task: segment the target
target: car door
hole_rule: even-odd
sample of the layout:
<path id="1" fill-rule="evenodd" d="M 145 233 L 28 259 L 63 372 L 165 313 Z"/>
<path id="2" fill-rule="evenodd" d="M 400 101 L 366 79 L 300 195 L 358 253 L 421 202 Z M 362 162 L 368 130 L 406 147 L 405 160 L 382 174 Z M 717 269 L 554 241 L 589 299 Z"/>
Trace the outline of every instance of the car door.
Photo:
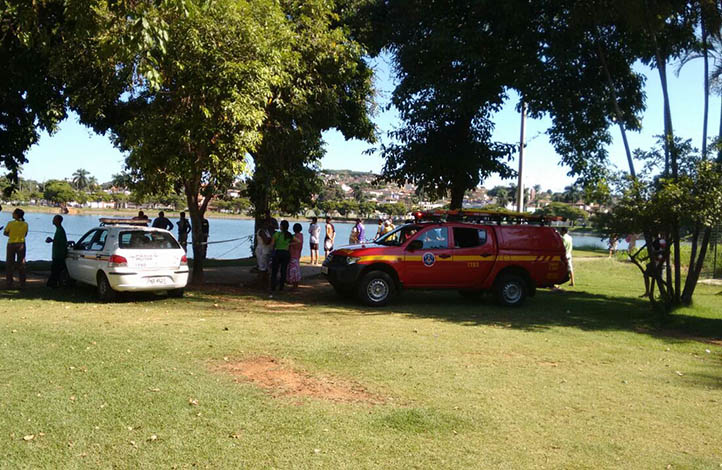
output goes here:
<path id="1" fill-rule="evenodd" d="M 451 286 L 453 274 L 452 251 L 449 246 L 449 231 L 447 226 L 432 226 L 422 230 L 405 245 L 402 282 L 408 287 L 417 287 L 440 288 Z"/>
<path id="2" fill-rule="evenodd" d="M 77 279 L 82 282 L 94 285 L 96 284 L 96 275 L 102 264 L 107 264 L 107 255 L 105 258 L 102 252 L 105 247 L 108 231 L 109 230 L 100 228 L 88 233 L 79 243 L 81 249 L 76 249 L 78 257 L 75 261 L 77 272 Z"/>
<path id="3" fill-rule="evenodd" d="M 66 260 L 66 266 L 70 277 L 76 281 L 87 282 L 87 281 L 83 275 L 85 270 L 84 271 L 85 258 L 91 245 L 93 239 L 96 235 L 99 229 L 92 229 L 80 238 L 68 252 Z"/>
<path id="4" fill-rule="evenodd" d="M 496 249 L 493 237 L 493 231 L 484 227 L 472 226 L 455 226 L 452 230 L 453 255 L 454 275 L 457 280 L 459 288 L 479 288 L 488 275 L 494 265 Z"/>

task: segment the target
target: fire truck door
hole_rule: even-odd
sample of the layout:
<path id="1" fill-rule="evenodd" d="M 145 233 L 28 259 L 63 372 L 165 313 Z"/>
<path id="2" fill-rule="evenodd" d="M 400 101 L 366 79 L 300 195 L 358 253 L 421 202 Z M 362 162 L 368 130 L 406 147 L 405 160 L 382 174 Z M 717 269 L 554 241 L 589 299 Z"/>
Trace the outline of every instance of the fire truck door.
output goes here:
<path id="1" fill-rule="evenodd" d="M 494 245 L 492 231 L 483 228 L 461 227 L 453 227 L 453 264 L 458 287 L 463 288 L 479 288 L 492 269 L 495 259 L 494 255 L 496 250 Z"/>
<path id="2" fill-rule="evenodd" d="M 442 287 L 454 285 L 453 272 L 453 258 L 452 251 L 449 246 L 449 228 L 436 226 L 427 228 L 420 232 L 407 246 L 416 246 L 412 251 L 407 250 L 404 255 L 402 281 L 406 287 Z"/>

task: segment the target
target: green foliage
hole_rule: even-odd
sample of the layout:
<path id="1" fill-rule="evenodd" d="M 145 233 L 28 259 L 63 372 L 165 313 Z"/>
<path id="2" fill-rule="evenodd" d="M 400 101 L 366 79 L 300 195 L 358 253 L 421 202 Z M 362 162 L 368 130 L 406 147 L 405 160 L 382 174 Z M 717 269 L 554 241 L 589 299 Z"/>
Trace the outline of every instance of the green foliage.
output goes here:
<path id="1" fill-rule="evenodd" d="M 317 175 L 317 164 L 324 154 L 321 132 L 331 128 L 339 129 L 346 138 L 355 138 L 374 141 L 374 126 L 370 119 L 372 100 L 372 71 L 364 59 L 364 48 L 350 36 L 341 15 L 344 2 L 335 3 L 324 0 L 287 0 L 280 3 L 287 21 L 288 34 L 280 80 L 272 85 L 271 98 L 267 100 L 265 110 L 266 120 L 262 130 L 263 140 L 251 153 L 255 167 L 253 179 L 249 184 L 249 193 L 258 216 L 276 203 L 284 213 L 297 213 L 302 206 L 311 206 L 313 196 L 322 188 Z"/>
<path id="2" fill-rule="evenodd" d="M 385 179 L 402 183 L 412 183 L 439 198 L 451 193 L 451 207 L 460 208 L 465 191 L 476 187 L 492 173 L 506 178 L 516 174 L 506 163 L 515 151 L 515 146 L 493 140 L 493 114 L 499 110 L 506 97 L 506 91 L 519 67 L 508 60 L 518 48 L 519 32 L 527 29 L 523 16 L 508 6 L 490 2 L 462 3 L 449 1 L 431 2 L 380 2 L 375 17 L 383 18 L 376 41 L 379 49 L 386 48 L 392 51 L 397 83 L 390 100 L 404 122 L 401 127 L 389 133 L 390 143 L 382 145 L 381 150 L 386 161 L 383 171 Z"/>
<path id="3" fill-rule="evenodd" d="M 557 202 L 551 202 L 551 203 L 537 210 L 534 214 L 541 214 L 547 216 L 560 216 L 570 221 L 582 220 L 586 221 L 589 217 L 589 213 L 581 209 L 577 208 L 565 203 Z"/>
<path id="4" fill-rule="evenodd" d="M 43 198 L 57 204 L 64 204 L 77 199 L 78 195 L 68 181 L 54 180 L 49 180 L 44 184 Z"/>
<path id="5" fill-rule="evenodd" d="M 72 175 L 71 182 L 75 189 L 82 191 L 88 189 L 90 185 L 90 172 L 82 168 L 75 171 Z"/>

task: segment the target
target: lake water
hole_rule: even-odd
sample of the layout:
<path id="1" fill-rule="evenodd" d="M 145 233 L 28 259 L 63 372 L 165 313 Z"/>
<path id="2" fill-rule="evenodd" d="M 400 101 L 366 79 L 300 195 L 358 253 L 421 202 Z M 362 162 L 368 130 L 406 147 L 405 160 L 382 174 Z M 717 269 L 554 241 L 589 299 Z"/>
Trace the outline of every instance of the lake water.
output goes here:
<path id="1" fill-rule="evenodd" d="M 53 214 L 28 212 L 24 217 L 29 226 L 29 232 L 26 238 L 28 260 L 49 260 L 51 256 L 51 244 L 45 243 L 45 238 L 54 234 L 54 227 L 52 223 Z M 253 234 L 254 220 L 229 219 L 225 218 L 219 219 L 209 218 L 210 227 L 209 242 L 216 242 L 245 237 Z M 250 243 L 244 240 L 237 240 L 228 242 L 208 244 L 208 258 L 225 259 L 233 259 L 251 256 Z M 77 240 L 90 229 L 99 226 L 99 215 L 71 215 L 64 215 L 63 225 L 66 231 L 68 240 Z M 347 243 L 353 223 L 334 223 L 336 231 L 336 248 Z M 607 243 L 594 236 L 584 235 L 573 236 L 575 246 L 593 246 L 607 248 Z M 302 222 L 304 241 L 302 256 L 309 256 L 308 237 L 308 227 L 311 222 Z M 369 222 L 366 226 L 367 237 L 374 237 L 378 225 Z M 3 211 L 0 215 L 0 225 L 4 225 L 11 220 L 10 211 Z M 0 258 L 4 259 L 7 237 L 0 237 Z M 618 249 L 627 249 L 626 242 L 621 239 Z M 170 219 L 175 224 L 178 219 Z M 321 246 L 321 256 L 323 256 L 323 247 Z M 323 231 L 323 222 L 321 226 Z"/>

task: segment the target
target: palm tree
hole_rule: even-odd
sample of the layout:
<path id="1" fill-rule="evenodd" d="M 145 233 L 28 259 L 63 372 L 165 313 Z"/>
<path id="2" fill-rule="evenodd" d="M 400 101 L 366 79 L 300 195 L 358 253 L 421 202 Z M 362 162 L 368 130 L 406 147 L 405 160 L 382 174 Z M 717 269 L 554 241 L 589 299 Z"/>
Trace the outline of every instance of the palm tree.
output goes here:
<path id="1" fill-rule="evenodd" d="M 90 172 L 82 168 L 75 171 L 72 175 L 72 183 L 76 190 L 83 190 L 89 187 L 89 178 Z"/>

